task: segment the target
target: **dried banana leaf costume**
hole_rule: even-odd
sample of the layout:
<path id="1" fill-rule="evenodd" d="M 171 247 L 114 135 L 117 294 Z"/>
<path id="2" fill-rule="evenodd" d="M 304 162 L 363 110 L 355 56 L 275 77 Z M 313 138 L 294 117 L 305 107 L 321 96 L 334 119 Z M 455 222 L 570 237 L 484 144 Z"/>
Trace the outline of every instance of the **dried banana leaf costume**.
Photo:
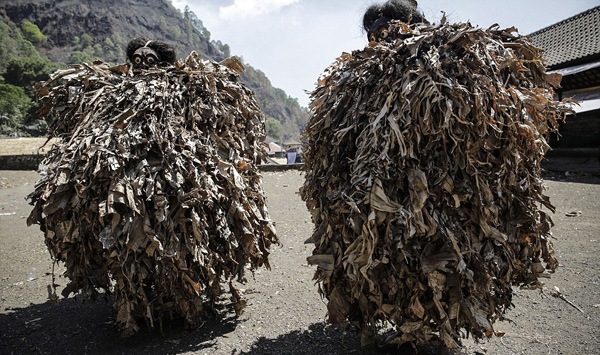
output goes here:
<path id="1" fill-rule="evenodd" d="M 95 299 L 101 289 L 112 293 L 124 335 L 135 333 L 138 329 L 136 318 L 143 317 L 151 327 L 166 314 L 180 313 L 190 324 L 199 320 L 207 303 L 213 305 L 222 293 L 221 283 L 229 281 L 232 302 L 237 313 L 246 305 L 232 281 L 236 277 L 242 281 L 245 268 L 268 267 L 269 247 L 278 240 L 267 212 L 261 179 L 257 166 L 263 156 L 264 118 L 252 93 L 239 80 L 240 62 L 231 59 L 222 64 L 202 60 L 193 51 L 185 62 L 165 67 L 133 70 L 126 66 L 109 67 L 105 64 L 83 65 L 55 73 L 39 90 L 43 104 L 42 113 L 56 118 L 52 134 L 63 139 L 51 149 L 44 163 L 43 176 L 30 196 L 35 206 L 27 223 L 39 223 L 53 259 L 66 263 L 66 276 L 71 280 L 62 293 L 66 296 L 80 291 Z"/>
<path id="2" fill-rule="evenodd" d="M 511 304 L 511 285 L 540 286 L 539 280 L 558 266 L 549 240 L 551 220 L 545 211 L 554 210 L 543 190 L 540 163 L 548 147 L 546 136 L 569 109 L 565 104 L 553 101 L 553 91 L 561 77 L 546 74 L 540 51 L 512 30 L 478 29 L 464 23 L 433 26 L 392 21 L 389 30 L 389 42 L 372 43 L 364 49 L 344 54 L 325 71 L 311 97 L 312 117 L 304 133 L 306 180 L 300 194 L 311 211 L 316 230 L 307 242 L 316 244 L 308 263 L 318 265 L 315 277 L 328 304 L 329 321 L 343 325 L 347 320 L 361 328 L 364 344 L 376 340 L 375 327 L 392 326 L 385 343 L 394 345 L 435 343 L 456 349 L 463 335 L 492 336 L 494 323 Z"/>

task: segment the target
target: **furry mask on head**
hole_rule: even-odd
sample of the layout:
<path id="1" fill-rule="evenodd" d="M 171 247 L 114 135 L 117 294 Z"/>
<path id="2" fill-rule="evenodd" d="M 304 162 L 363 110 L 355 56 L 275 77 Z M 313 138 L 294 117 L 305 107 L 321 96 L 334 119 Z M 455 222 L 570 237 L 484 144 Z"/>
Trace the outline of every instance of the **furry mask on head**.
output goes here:
<path id="1" fill-rule="evenodd" d="M 135 68 L 146 68 L 164 65 L 174 64 L 176 60 L 176 55 L 175 48 L 171 45 L 167 43 L 159 41 L 148 40 L 144 38 L 136 38 L 129 42 L 127 49 L 127 56 Z"/>
<path id="2" fill-rule="evenodd" d="M 416 22 L 429 23 L 417 9 L 417 1 L 413 0 L 390 0 L 382 4 L 376 4 L 369 7 L 366 11 L 363 17 L 363 28 L 367 33 L 368 41 L 384 41 L 393 40 L 389 36 L 388 23 L 393 20 L 398 20 L 407 23 L 414 23 Z"/>

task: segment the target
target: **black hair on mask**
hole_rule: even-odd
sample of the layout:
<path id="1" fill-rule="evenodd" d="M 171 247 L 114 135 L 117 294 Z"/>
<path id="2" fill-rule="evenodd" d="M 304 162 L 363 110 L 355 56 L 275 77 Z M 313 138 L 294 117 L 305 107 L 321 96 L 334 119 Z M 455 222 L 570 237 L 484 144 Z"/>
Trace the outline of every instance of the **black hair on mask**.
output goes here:
<path id="1" fill-rule="evenodd" d="M 379 19 L 383 17 L 386 17 L 392 20 L 398 20 L 403 22 L 422 23 L 430 23 L 425 19 L 424 15 L 417 11 L 417 1 L 413 0 L 390 0 L 382 4 L 374 4 L 367 9 L 363 17 L 363 28 L 365 32 L 369 32 L 373 24 Z"/>
<path id="2" fill-rule="evenodd" d="M 175 63 L 176 59 L 176 51 L 174 46 L 168 43 L 160 41 L 150 40 L 143 38 L 135 38 L 129 42 L 126 49 L 127 58 L 133 63 L 133 55 L 137 49 L 145 46 L 150 48 L 157 52 L 160 57 L 162 63 L 167 63 L 171 64 Z"/>

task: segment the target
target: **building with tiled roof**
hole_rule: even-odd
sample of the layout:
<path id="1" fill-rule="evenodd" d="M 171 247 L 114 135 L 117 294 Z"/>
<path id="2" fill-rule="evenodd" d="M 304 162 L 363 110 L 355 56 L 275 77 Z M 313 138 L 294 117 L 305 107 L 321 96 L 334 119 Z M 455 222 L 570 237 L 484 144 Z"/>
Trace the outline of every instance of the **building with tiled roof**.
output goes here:
<path id="1" fill-rule="evenodd" d="M 556 72 L 563 75 L 561 87 L 557 92 L 560 99 L 571 98 L 579 102 L 580 106 L 573 107 L 577 113 L 574 117 L 569 117 L 559 130 L 561 138 L 552 145 L 560 147 L 585 147 L 596 148 L 600 147 L 600 6 L 598 6 L 528 35 L 533 44 L 543 50 L 549 72 Z"/>
<path id="2" fill-rule="evenodd" d="M 558 69 L 600 60 L 600 6 L 598 6 L 555 24 L 528 35 L 534 45 L 544 49 L 544 56 L 550 69 Z"/>

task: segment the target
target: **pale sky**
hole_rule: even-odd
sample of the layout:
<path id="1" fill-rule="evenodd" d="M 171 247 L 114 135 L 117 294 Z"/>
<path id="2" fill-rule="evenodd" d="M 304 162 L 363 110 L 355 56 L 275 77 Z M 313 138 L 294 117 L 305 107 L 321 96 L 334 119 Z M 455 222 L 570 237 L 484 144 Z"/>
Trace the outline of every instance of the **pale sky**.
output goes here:
<path id="1" fill-rule="evenodd" d="M 312 91 L 319 76 L 341 53 L 364 48 L 367 42 L 361 28 L 362 15 L 368 6 L 379 1 L 364 0 L 172 0 L 173 5 L 182 10 L 187 5 L 202 21 L 211 34 L 211 39 L 220 40 L 230 46 L 231 54 L 242 56 L 246 62 L 265 73 L 273 85 L 286 91 L 289 96 L 297 98 L 300 104 L 306 107 L 309 99 L 305 91 Z M 522 35 L 531 33 L 599 5 L 600 0 L 502 0 L 498 1 L 468 0 L 419 0 L 419 8 L 430 22 L 439 22 L 444 10 L 450 22 L 470 21 L 474 25 L 486 28 L 495 23 L 503 27 L 515 26 Z"/>

